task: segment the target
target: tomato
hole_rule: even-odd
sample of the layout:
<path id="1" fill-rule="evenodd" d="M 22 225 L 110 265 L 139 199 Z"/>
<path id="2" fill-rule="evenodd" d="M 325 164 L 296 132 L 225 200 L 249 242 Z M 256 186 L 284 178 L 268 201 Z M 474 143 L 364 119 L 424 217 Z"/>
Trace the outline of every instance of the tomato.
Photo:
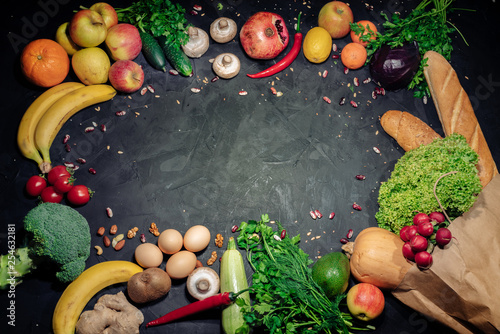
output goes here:
<path id="1" fill-rule="evenodd" d="M 41 197 L 42 202 L 59 203 L 61 202 L 64 196 L 60 193 L 55 190 L 54 186 L 46 186 L 48 187 L 44 188 L 40 195 Z"/>
<path id="2" fill-rule="evenodd" d="M 25 188 L 28 195 L 35 197 L 40 196 L 43 190 L 43 189 L 47 187 L 47 183 L 45 179 L 41 176 L 37 175 L 33 175 L 33 176 L 29 178 L 26 184 Z"/>
<path id="3" fill-rule="evenodd" d="M 47 176 L 47 181 L 48 179 L 49 184 L 54 185 L 58 178 L 62 176 L 71 176 L 71 174 L 66 166 L 62 165 L 57 165 L 52 168 L 49 172 Z"/>
<path id="4" fill-rule="evenodd" d="M 73 177 L 64 175 L 58 178 L 53 185 L 56 191 L 63 194 L 68 192 L 74 185 L 74 183 L 75 179 Z"/>
<path id="5" fill-rule="evenodd" d="M 83 185 L 75 185 L 68 191 L 67 195 L 67 199 L 71 204 L 76 205 L 83 205 L 89 202 L 90 199 L 93 193 L 89 188 Z"/>

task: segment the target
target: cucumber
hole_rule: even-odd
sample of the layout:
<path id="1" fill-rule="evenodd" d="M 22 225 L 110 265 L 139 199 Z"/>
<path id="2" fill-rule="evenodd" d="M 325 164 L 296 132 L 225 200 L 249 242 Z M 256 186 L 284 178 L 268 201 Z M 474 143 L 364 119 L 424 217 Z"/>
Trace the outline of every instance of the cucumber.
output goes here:
<path id="1" fill-rule="evenodd" d="M 181 48 L 168 42 L 165 36 L 159 36 L 158 39 L 159 43 L 168 62 L 172 65 L 174 69 L 184 76 L 190 76 L 192 73 L 192 66 L 191 61 Z"/>
<path id="2" fill-rule="evenodd" d="M 153 68 L 166 72 L 166 59 L 162 49 L 160 45 L 156 39 L 149 33 L 143 32 L 139 29 L 140 36 L 142 41 L 142 51 L 144 56 Z"/>
<path id="3" fill-rule="evenodd" d="M 227 249 L 224 253 L 221 259 L 220 270 L 220 289 L 221 293 L 228 292 L 232 292 L 236 293 L 249 287 L 248 286 L 242 255 L 236 248 L 236 243 L 233 237 L 231 237 L 228 242 Z M 238 329 L 240 328 L 239 334 L 244 334 L 249 333 L 249 327 L 246 323 L 241 312 L 241 307 L 235 302 L 222 309 L 222 327 L 225 334 L 235 334 Z M 237 297 L 245 300 L 246 305 L 250 306 L 250 296 L 248 290 Z"/>

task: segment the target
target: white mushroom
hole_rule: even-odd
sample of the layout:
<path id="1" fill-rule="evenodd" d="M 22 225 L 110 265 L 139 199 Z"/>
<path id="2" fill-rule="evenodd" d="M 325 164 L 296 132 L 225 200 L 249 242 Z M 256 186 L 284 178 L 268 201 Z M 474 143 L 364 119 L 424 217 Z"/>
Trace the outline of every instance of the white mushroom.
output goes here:
<path id="1" fill-rule="evenodd" d="M 189 275 L 187 279 L 186 284 L 187 289 L 191 296 L 199 300 L 205 299 L 218 293 L 220 288 L 220 280 L 218 275 L 213 269 L 206 267 L 198 267 Z"/>
<path id="2" fill-rule="evenodd" d="M 235 77 L 239 73 L 240 69 L 240 62 L 237 56 L 231 53 L 222 53 L 215 58 L 212 65 L 214 71 L 220 78 L 229 79 Z"/>
<path id="3" fill-rule="evenodd" d="M 221 43 L 226 43 L 232 40 L 236 36 L 237 32 L 237 26 L 234 20 L 226 17 L 221 17 L 212 22 L 210 26 L 210 35 L 216 42 Z"/>
<path id="4" fill-rule="evenodd" d="M 199 28 L 190 26 L 188 29 L 189 41 L 184 45 L 182 45 L 182 49 L 187 56 L 191 58 L 198 58 L 202 56 L 208 49 L 209 45 L 209 38 L 207 33 L 203 30 Z"/>

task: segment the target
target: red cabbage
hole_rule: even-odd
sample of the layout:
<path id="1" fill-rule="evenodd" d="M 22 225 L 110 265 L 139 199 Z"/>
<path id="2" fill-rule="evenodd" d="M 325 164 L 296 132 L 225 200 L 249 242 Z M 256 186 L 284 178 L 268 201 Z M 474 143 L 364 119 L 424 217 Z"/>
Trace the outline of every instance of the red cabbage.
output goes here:
<path id="1" fill-rule="evenodd" d="M 396 90 L 405 88 L 410 84 L 420 65 L 420 55 L 417 43 L 413 42 L 414 43 L 406 43 L 400 47 L 392 48 L 386 44 L 376 51 L 370 62 L 370 71 L 372 79 L 383 88 L 387 90 Z"/>

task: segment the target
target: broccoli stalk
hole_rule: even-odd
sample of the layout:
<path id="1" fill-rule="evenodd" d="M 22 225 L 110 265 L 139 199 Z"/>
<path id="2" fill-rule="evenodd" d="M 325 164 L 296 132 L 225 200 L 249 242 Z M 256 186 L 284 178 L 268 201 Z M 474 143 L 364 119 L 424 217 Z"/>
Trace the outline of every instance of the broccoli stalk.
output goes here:
<path id="1" fill-rule="evenodd" d="M 86 261 L 90 254 L 90 245 L 91 241 L 90 230 L 87 220 L 76 210 L 68 206 L 56 203 L 42 203 L 28 212 L 24 219 L 24 229 L 28 234 L 28 245 L 1 257 L 0 288 L 4 288 L 11 284 L 20 284 L 22 276 L 29 273 L 36 265 L 44 264 L 44 268 L 48 268 L 55 271 L 55 276 L 60 282 L 67 283 L 72 281 L 85 270 Z"/>
<path id="2" fill-rule="evenodd" d="M 36 268 L 33 261 L 29 255 L 29 247 L 23 247 L 21 248 L 17 248 L 16 250 L 0 256 L 0 288 L 1 290 L 5 289 L 9 286 L 15 286 L 23 281 L 20 279 L 29 273 Z"/>

